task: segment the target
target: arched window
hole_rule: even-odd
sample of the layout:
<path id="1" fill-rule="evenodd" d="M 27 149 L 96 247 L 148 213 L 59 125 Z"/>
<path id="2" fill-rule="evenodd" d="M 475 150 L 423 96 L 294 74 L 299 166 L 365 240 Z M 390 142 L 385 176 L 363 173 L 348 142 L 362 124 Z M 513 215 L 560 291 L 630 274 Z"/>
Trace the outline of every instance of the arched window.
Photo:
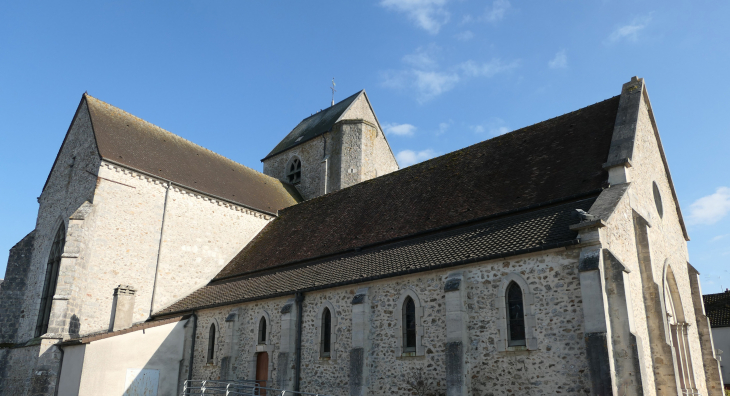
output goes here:
<path id="1" fill-rule="evenodd" d="M 513 282 L 507 287 L 506 298 L 507 314 L 508 336 L 508 346 L 526 346 L 524 311 L 524 305 L 522 291 L 518 284 Z"/>
<path id="2" fill-rule="evenodd" d="M 56 233 L 51 249 L 47 263 L 46 274 L 41 299 L 40 307 L 35 334 L 35 338 L 47 333 L 53 297 L 56 291 L 60 265 L 65 242 L 65 230 L 63 222 Z"/>
<path id="3" fill-rule="evenodd" d="M 209 363 L 213 363 L 215 350 L 215 339 L 216 335 L 215 324 L 211 324 L 209 332 L 208 349 L 207 358 L 207 362 Z"/>
<path id="4" fill-rule="evenodd" d="M 286 172 L 287 180 L 290 183 L 295 184 L 300 182 L 301 178 L 301 170 L 302 166 L 300 158 L 293 157 L 287 166 Z"/>
<path id="5" fill-rule="evenodd" d="M 403 351 L 406 353 L 416 352 L 416 309 L 415 304 L 412 298 L 409 295 L 404 301 L 402 310 L 403 314 Z"/>
<path id="6" fill-rule="evenodd" d="M 262 316 L 259 323 L 258 340 L 258 344 L 262 345 L 267 343 L 266 342 L 266 335 L 267 327 L 266 318 Z"/>
<path id="7" fill-rule="evenodd" d="M 329 358 L 331 354 L 331 326 L 332 322 L 331 313 L 329 308 L 325 308 L 322 314 L 321 335 L 321 356 Z"/>

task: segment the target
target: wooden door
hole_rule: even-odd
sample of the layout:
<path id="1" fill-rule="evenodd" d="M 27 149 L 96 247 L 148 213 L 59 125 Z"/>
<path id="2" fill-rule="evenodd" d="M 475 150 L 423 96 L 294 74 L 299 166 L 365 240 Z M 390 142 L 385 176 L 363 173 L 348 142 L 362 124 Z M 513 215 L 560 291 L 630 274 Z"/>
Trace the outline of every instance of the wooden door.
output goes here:
<path id="1" fill-rule="evenodd" d="M 257 354 L 256 373 L 256 379 L 258 385 L 264 387 L 268 387 L 268 374 L 269 358 L 267 352 L 262 352 Z M 265 396 L 267 391 L 261 389 L 260 395 Z"/>

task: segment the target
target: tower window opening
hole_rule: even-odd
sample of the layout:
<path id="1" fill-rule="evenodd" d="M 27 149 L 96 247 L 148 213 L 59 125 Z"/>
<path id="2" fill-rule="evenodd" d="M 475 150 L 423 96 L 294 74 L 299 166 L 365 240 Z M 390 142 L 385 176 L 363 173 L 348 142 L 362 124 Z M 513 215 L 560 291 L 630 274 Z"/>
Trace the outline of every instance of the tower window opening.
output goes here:
<path id="1" fill-rule="evenodd" d="M 294 184 L 301 182 L 301 170 L 302 166 L 301 161 L 299 158 L 294 157 L 289 163 L 287 167 L 287 182 Z"/>

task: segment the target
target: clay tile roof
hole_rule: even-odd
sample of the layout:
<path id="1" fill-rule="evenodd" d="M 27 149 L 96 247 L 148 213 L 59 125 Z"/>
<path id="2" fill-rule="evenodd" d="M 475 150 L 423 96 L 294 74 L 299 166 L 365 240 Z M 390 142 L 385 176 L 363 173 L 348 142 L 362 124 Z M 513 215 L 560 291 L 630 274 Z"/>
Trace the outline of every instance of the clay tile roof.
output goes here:
<path id="1" fill-rule="evenodd" d="M 439 231 L 318 260 L 313 260 L 281 269 L 257 273 L 239 278 L 213 282 L 154 315 L 159 316 L 271 297 L 287 295 L 300 291 L 309 291 L 363 282 L 389 277 L 510 256 L 575 244 L 577 232 L 569 229 L 569 225 L 579 222 L 576 209 L 588 210 L 597 198 L 593 196 L 580 199 L 573 199 L 505 215 L 498 215 L 482 221 Z"/>
<path id="2" fill-rule="evenodd" d="M 279 210 L 297 203 L 302 200 L 295 188 L 215 153 L 104 102 L 85 94 L 84 97 L 87 103 L 100 156 L 105 159 L 139 170 L 202 192 L 244 205 L 257 210 L 274 214 Z"/>
<path id="3" fill-rule="evenodd" d="M 328 132 L 356 99 L 365 91 L 361 91 L 343 100 L 328 108 L 314 114 L 306 118 L 299 123 L 262 161 L 273 156 Z"/>
<path id="4" fill-rule="evenodd" d="M 270 223 L 216 276 L 217 280 L 319 257 L 341 253 L 365 246 L 492 215 L 599 190 L 607 183 L 607 174 L 602 167 L 608 156 L 619 100 L 617 96 L 602 102 L 474 145 L 282 210 L 278 218 Z"/>
<path id="5" fill-rule="evenodd" d="M 711 327 L 730 327 L 730 290 L 723 293 L 709 294 L 703 296 L 706 314 L 710 321 Z"/>

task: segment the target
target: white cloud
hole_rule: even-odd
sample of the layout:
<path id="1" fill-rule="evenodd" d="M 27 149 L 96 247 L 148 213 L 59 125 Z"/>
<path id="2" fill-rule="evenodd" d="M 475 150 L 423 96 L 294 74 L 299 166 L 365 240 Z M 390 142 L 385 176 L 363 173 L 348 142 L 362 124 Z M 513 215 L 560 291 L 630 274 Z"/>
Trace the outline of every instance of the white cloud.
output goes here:
<path id="1" fill-rule="evenodd" d="M 507 11 L 511 8 L 511 3 L 507 0 L 495 0 L 491 7 L 487 7 L 483 19 L 488 22 L 493 23 L 503 19 Z"/>
<path id="2" fill-rule="evenodd" d="M 553 69 L 556 69 L 567 68 L 567 57 L 566 50 L 562 49 L 564 50 L 557 52 L 555 56 L 552 60 L 548 62 L 549 67 Z"/>
<path id="3" fill-rule="evenodd" d="M 499 118 L 494 118 L 487 122 L 477 125 L 468 126 L 474 133 L 479 134 L 487 134 L 491 136 L 497 136 L 502 135 L 511 131 L 511 129 L 506 125 L 505 121 Z"/>
<path id="4" fill-rule="evenodd" d="M 452 89 L 460 80 L 460 76 L 455 73 L 448 73 L 429 71 L 414 70 L 413 72 L 415 76 L 415 85 L 418 91 L 418 100 L 422 103 L 427 101 L 443 93 Z"/>
<path id="5" fill-rule="evenodd" d="M 427 46 L 417 48 L 414 53 L 406 55 L 402 58 L 403 62 L 419 69 L 431 69 L 437 66 L 437 56 L 440 51 L 440 47 L 439 47 L 433 43 Z"/>
<path id="6" fill-rule="evenodd" d="M 431 149 L 428 149 L 416 152 L 410 150 L 404 150 L 397 153 L 396 158 L 399 164 L 403 168 L 432 158 L 437 155 L 435 151 Z"/>
<path id="7" fill-rule="evenodd" d="M 465 75 L 471 77 L 492 77 L 499 73 L 511 70 L 519 66 L 519 61 L 513 61 L 509 63 L 505 63 L 496 58 L 486 63 L 480 63 L 470 60 L 463 63 L 459 66 Z"/>
<path id="8" fill-rule="evenodd" d="M 444 7 L 448 0 L 382 0 L 380 3 L 383 7 L 397 11 L 405 14 L 420 27 L 432 34 L 437 34 L 442 26 L 448 22 L 449 14 Z"/>
<path id="9" fill-rule="evenodd" d="M 730 188 L 726 187 L 719 187 L 714 194 L 700 198 L 690 205 L 689 223 L 694 224 L 701 224 L 710 225 L 716 223 L 730 212 Z"/>
<path id="10" fill-rule="evenodd" d="M 727 237 L 730 236 L 730 234 L 723 234 L 725 235 L 720 235 L 716 236 L 710 240 L 711 243 L 714 242 L 718 241 Z"/>
<path id="11" fill-rule="evenodd" d="M 452 89 L 459 83 L 469 78 L 482 77 L 490 78 L 497 74 L 511 70 L 519 66 L 519 61 L 514 61 L 507 63 L 495 58 L 489 62 L 481 63 L 471 60 L 446 68 L 440 66 L 438 60 L 439 47 L 433 44 L 426 47 L 419 47 L 414 53 L 403 56 L 402 61 L 409 67 L 403 70 L 395 71 L 389 71 L 382 73 L 382 84 L 387 87 L 415 92 L 418 103 L 424 103 Z"/>
<path id="12" fill-rule="evenodd" d="M 647 17 L 636 18 L 630 23 L 625 25 L 619 26 L 611 33 L 607 39 L 608 43 L 614 43 L 621 40 L 637 41 L 638 39 L 639 32 L 646 28 L 651 21 L 651 16 L 645 16 Z"/>
<path id="13" fill-rule="evenodd" d="M 448 122 L 443 122 L 439 124 L 439 128 L 437 132 L 436 133 L 437 136 L 441 135 L 448 131 L 448 130 L 450 127 L 452 122 L 450 121 Z"/>
<path id="14" fill-rule="evenodd" d="M 389 135 L 404 136 L 413 136 L 415 131 L 417 128 L 410 124 L 403 124 L 387 123 L 383 125 L 385 133 Z"/>
<path id="15" fill-rule="evenodd" d="M 461 41 L 466 41 L 470 40 L 474 37 L 474 33 L 468 30 L 466 30 L 455 35 L 455 39 L 456 38 Z"/>

